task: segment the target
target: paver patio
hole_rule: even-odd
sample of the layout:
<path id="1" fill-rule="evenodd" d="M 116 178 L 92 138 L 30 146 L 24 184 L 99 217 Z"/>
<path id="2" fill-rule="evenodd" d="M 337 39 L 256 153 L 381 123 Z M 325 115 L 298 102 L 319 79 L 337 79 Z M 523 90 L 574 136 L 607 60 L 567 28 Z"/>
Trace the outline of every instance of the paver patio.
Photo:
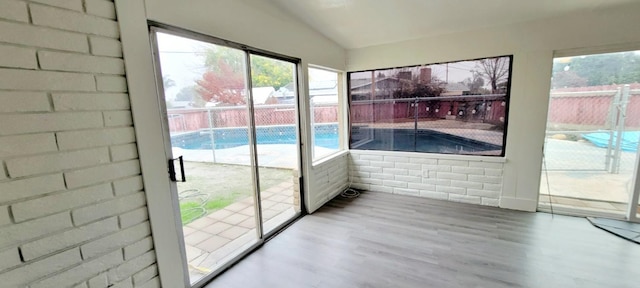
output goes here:
<path id="1" fill-rule="evenodd" d="M 240 251 L 243 246 L 252 244 L 257 237 L 254 203 L 253 197 L 247 197 L 192 222 L 183 227 L 185 246 L 189 268 L 190 278 L 192 283 L 200 279 L 223 263 L 225 259 Z M 296 190 L 293 181 L 287 181 L 261 192 L 262 215 L 264 220 L 263 229 L 267 232 L 294 216 L 298 209 L 293 196 Z"/>

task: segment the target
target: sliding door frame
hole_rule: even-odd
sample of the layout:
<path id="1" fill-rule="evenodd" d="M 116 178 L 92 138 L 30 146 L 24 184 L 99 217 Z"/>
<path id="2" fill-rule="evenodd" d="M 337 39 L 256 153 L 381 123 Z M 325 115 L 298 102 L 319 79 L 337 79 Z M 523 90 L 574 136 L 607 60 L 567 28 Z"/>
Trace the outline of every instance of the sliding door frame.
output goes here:
<path id="1" fill-rule="evenodd" d="M 290 63 L 295 66 L 294 79 L 297 98 L 295 110 L 296 114 L 296 129 L 298 141 L 297 170 L 302 171 L 303 164 L 302 133 L 299 85 L 301 60 L 296 58 L 274 53 L 206 35 L 148 20 L 148 29 L 155 74 L 158 106 L 162 119 L 163 135 L 166 159 L 173 158 L 167 117 L 166 116 L 167 108 L 164 102 L 165 97 L 163 84 L 160 80 L 162 76 L 157 38 L 158 32 L 239 50 L 244 53 L 245 61 L 244 69 L 247 93 L 248 133 L 250 153 L 252 188 L 254 203 L 257 240 L 245 250 L 241 251 L 211 273 L 191 285 L 188 279 L 189 272 L 183 235 L 182 226 L 177 224 L 178 241 L 183 271 L 186 278 L 187 287 L 201 287 L 205 285 L 218 275 L 262 245 L 268 239 L 303 215 L 306 211 L 303 199 L 303 186 L 302 177 L 299 175 L 299 187 L 301 211 L 287 221 L 279 225 L 273 230 L 268 233 L 264 233 L 260 187 L 259 166 L 254 101 L 253 97 L 251 71 L 251 56 L 254 55 L 266 57 Z M 169 182 L 173 207 L 172 212 L 178 224 L 180 217 L 180 210 L 177 195 L 177 186 L 175 182 Z"/>
<path id="2" fill-rule="evenodd" d="M 615 45 L 600 47 L 592 47 L 572 49 L 554 51 L 551 61 L 556 58 L 569 57 L 575 57 L 584 55 L 588 55 L 610 53 L 634 51 L 640 50 L 640 43 L 629 43 L 627 44 Z M 635 167 L 632 176 L 634 177 L 632 186 L 629 192 L 629 200 L 626 213 L 624 215 L 624 220 L 631 222 L 640 223 L 640 219 L 637 212 L 639 204 L 640 194 L 640 150 L 639 148 L 635 161 Z M 546 132 L 546 122 L 545 124 L 545 134 Z M 548 124 L 548 115 L 546 120 Z M 541 191 L 540 186 L 538 191 Z M 550 84 L 549 89 L 552 88 Z M 540 195 L 538 195 L 539 200 Z"/>

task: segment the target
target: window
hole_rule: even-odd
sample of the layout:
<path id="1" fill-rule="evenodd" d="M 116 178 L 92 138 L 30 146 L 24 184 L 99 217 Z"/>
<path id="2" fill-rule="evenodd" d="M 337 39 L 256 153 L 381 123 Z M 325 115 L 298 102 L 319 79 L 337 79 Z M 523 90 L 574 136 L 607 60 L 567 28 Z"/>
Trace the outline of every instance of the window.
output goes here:
<path id="1" fill-rule="evenodd" d="M 316 68 L 309 68 L 309 89 L 311 121 L 311 134 L 313 146 L 313 159 L 314 161 L 332 154 L 340 150 L 340 124 L 342 117 L 340 117 L 339 98 L 340 91 L 339 74 L 335 72 Z"/>
<path id="2" fill-rule="evenodd" d="M 402 151 L 449 154 L 503 156 L 505 144 L 512 56 L 497 57 L 437 64 L 355 72 L 348 73 L 350 108 L 350 148 L 364 150 Z"/>

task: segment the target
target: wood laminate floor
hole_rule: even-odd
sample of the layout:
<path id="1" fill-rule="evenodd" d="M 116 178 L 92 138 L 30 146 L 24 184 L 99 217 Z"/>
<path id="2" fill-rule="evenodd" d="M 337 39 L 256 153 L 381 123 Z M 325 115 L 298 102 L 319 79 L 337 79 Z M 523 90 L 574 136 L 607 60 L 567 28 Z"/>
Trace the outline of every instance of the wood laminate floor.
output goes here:
<path id="1" fill-rule="evenodd" d="M 315 213 L 304 217 L 233 267 L 205 287 L 251 288 L 255 287 L 481 287 L 640 287 L 640 245 L 619 238 L 592 226 L 586 219 L 540 213 L 528 213 L 480 206 L 381 193 L 366 192 L 356 199 L 336 198 Z"/>

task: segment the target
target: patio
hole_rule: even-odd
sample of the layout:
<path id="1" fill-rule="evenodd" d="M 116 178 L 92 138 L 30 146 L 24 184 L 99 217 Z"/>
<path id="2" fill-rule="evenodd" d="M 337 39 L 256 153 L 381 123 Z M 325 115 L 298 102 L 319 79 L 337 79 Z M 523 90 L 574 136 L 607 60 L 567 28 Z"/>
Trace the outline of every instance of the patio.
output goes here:
<path id="1" fill-rule="evenodd" d="M 212 271 L 227 259 L 234 256 L 236 252 L 241 251 L 243 246 L 252 244 L 257 237 L 254 203 L 254 198 L 250 196 L 245 198 L 183 226 L 184 238 L 191 282 L 197 281 Z M 264 231 L 270 231 L 295 215 L 299 208 L 298 200 L 293 196 L 293 192 L 298 190 L 292 181 L 285 182 L 261 192 L 262 215 L 264 220 L 263 227 Z"/>

